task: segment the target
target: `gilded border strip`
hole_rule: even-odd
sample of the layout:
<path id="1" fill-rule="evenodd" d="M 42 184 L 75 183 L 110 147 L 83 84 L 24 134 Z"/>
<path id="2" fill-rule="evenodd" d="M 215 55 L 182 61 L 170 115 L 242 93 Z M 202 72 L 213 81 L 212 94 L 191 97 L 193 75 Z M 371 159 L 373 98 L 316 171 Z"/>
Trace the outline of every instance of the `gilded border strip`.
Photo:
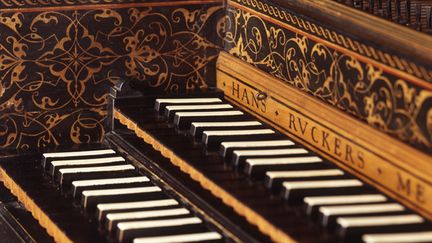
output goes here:
<path id="1" fill-rule="evenodd" d="M 366 44 L 357 41 L 324 27 L 311 22 L 278 7 L 262 2 L 259 0 L 228 0 L 228 5 L 254 13 L 261 16 L 266 15 L 268 20 L 276 24 L 292 28 L 296 33 L 301 31 L 301 35 L 307 32 L 318 38 L 320 42 L 326 41 L 327 44 L 340 47 L 346 51 L 350 51 L 367 58 L 370 61 L 375 60 L 374 64 L 377 64 L 377 60 L 382 66 L 387 66 L 387 71 L 390 68 L 399 75 L 402 75 L 418 85 L 423 85 L 432 90 L 432 70 L 427 67 L 421 66 L 418 65 L 401 57 L 384 52 Z M 425 80 L 430 83 L 423 84 Z M 253 8 L 260 10 L 258 11 L 251 8 Z"/>
<path id="2" fill-rule="evenodd" d="M 24 13 L 32 12 L 55 11 L 62 10 L 60 11 L 75 10 L 102 9 L 102 8 L 117 9 L 123 8 L 144 7 L 156 7 L 171 6 L 194 5 L 205 4 L 218 3 L 222 3 L 224 0 L 188 0 L 186 1 L 180 1 L 158 2 L 147 2 L 133 3 L 113 4 L 109 2 L 105 2 L 97 4 L 74 5 L 52 6 L 48 6 L 28 8 L 0 8 L 0 13 L 6 13 L 11 12 L 13 13 L 18 11 Z"/>
<path id="3" fill-rule="evenodd" d="M 30 197 L 26 193 L 18 184 L 16 184 L 3 168 L 0 168 L 0 180 L 4 183 L 5 187 L 9 189 L 18 199 L 33 216 L 37 220 L 41 226 L 45 228 L 48 234 L 53 237 L 56 242 L 63 243 L 72 243 L 73 241 L 62 231 L 58 227 Z"/>

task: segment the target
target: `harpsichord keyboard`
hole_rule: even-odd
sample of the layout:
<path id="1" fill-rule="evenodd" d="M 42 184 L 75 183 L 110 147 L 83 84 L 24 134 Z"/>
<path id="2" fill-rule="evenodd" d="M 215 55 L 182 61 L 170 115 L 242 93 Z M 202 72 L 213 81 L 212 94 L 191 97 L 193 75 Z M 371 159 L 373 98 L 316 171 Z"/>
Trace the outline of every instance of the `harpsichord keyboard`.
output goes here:
<path id="1" fill-rule="evenodd" d="M 15 157 L 11 160 L 2 161 L 2 171 L 10 180 L 6 179 L 5 183 L 31 211 L 39 221 L 57 241 L 62 242 L 210 242 L 226 242 L 230 238 L 225 236 L 201 214 L 171 191 L 161 185 L 154 182 L 127 159 L 111 148 L 94 148 L 89 149 L 24 155 Z"/>
<path id="2" fill-rule="evenodd" d="M 150 104 L 149 99 L 154 101 L 154 105 L 132 105 L 127 99 L 118 101 L 116 105 L 116 117 L 141 137 L 137 139 L 130 139 L 130 143 L 139 148 L 141 138 L 150 143 L 169 158 L 178 166 L 184 170 L 189 170 L 180 161 L 184 161 L 203 176 L 234 198 L 227 199 L 227 195 L 219 195 L 224 200 L 232 200 L 255 212 L 276 229 L 280 230 L 301 241 L 314 241 L 379 242 L 432 242 L 432 226 L 429 221 L 360 180 L 284 135 L 215 94 L 215 97 L 177 97 L 145 98 L 145 103 Z"/>
<path id="3" fill-rule="evenodd" d="M 23 154 L 1 161 L 1 171 L 5 185 L 13 192 L 58 242 L 196 242 L 269 241 L 266 237 L 252 233 L 246 237 L 237 237 L 233 227 L 224 227 L 215 216 L 215 212 L 205 212 L 162 180 L 155 178 L 151 171 L 158 167 L 178 176 L 184 171 L 212 192 L 219 199 L 211 198 L 202 199 L 221 211 L 227 204 L 258 228 L 245 229 L 243 224 L 229 223 L 245 231 L 257 230 L 275 241 L 328 242 L 432 242 L 432 225 L 428 220 L 359 179 L 343 170 L 307 148 L 227 101 L 217 93 L 211 97 L 147 97 L 118 99 L 115 106 L 116 118 L 134 131 L 127 130 L 118 123 L 114 132 L 106 136 L 104 144 L 96 147 L 73 149 L 62 149 L 52 152 Z M 131 158 L 125 151 L 138 151 L 144 154 L 159 154 L 155 149 L 172 161 L 167 162 L 159 157 L 144 165 Z M 185 182 L 184 187 L 197 187 L 191 182 Z"/>

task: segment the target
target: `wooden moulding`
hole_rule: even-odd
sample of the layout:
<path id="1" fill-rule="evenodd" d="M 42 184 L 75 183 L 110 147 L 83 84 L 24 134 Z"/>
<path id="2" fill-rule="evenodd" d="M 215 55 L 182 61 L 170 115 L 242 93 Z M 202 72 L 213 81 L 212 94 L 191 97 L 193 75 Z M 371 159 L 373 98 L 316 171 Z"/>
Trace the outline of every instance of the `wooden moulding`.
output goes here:
<path id="1" fill-rule="evenodd" d="M 143 139 L 147 143 L 153 146 L 153 148 L 161 153 L 165 157 L 169 159 L 171 163 L 178 167 L 187 174 L 194 180 L 200 183 L 202 187 L 210 191 L 215 196 L 221 199 L 225 204 L 230 206 L 240 215 L 244 216 L 248 221 L 250 223 L 257 226 L 261 232 L 270 236 L 271 239 L 276 242 L 282 242 L 286 243 L 297 242 L 284 232 L 272 224 L 260 215 L 233 196 L 203 174 L 181 158 L 176 155 L 173 151 L 166 147 L 153 137 L 140 128 L 136 123 L 125 116 L 118 110 L 114 110 L 114 117 L 131 130 L 134 131 L 137 136 Z"/>
<path id="2" fill-rule="evenodd" d="M 3 168 L 0 168 L 0 179 L 4 184 L 18 199 L 25 207 L 29 211 L 30 211 L 35 219 L 38 220 L 39 224 L 46 229 L 47 233 L 54 238 L 55 241 L 59 243 L 70 243 L 74 242 L 70 239 L 68 237 L 44 212 L 26 193 L 19 185 L 15 183 L 13 179 L 9 176 Z"/>
<path id="3" fill-rule="evenodd" d="M 15 8 L 3 8 L 0 5 L 0 11 L 6 13 L 10 12 L 14 13 L 17 12 L 26 13 L 46 11 L 65 11 L 86 10 L 93 9 L 97 10 L 103 8 L 115 9 L 126 8 L 152 7 L 164 7 L 175 6 L 194 5 L 207 4 L 218 3 L 222 4 L 224 0 L 181 0 L 183 1 L 176 0 L 171 1 L 162 1 L 146 2 L 148 1 L 138 2 L 124 3 L 120 4 L 113 1 L 105 1 L 97 3 L 99 1 L 94 1 L 94 4 L 70 5 L 66 4 L 58 6 L 54 5 L 50 5 L 37 7 L 31 6 L 27 6 Z M 122 2 L 121 0 L 117 2 Z"/>
<path id="4" fill-rule="evenodd" d="M 270 75 L 226 53 L 221 53 L 217 67 L 217 87 L 223 90 L 226 98 L 248 111 L 255 116 L 265 121 L 290 137 L 294 138 L 302 144 L 356 176 L 364 180 L 385 193 L 426 217 L 432 220 L 432 158 L 428 155 L 421 152 L 383 133 L 323 102 L 286 84 Z"/>
<path id="5" fill-rule="evenodd" d="M 432 51 L 432 47 L 430 44 L 432 40 L 431 36 L 426 34 L 371 14 L 340 3 L 333 0 L 273 0 L 280 6 L 302 14 L 306 16 L 312 16 L 322 25 L 331 26 L 341 32 L 356 36 L 363 40 L 368 40 L 378 47 L 383 46 L 387 48 L 397 50 L 398 53 L 412 57 L 414 52 L 416 58 L 426 64 L 432 62 L 432 57 L 430 54 Z"/>

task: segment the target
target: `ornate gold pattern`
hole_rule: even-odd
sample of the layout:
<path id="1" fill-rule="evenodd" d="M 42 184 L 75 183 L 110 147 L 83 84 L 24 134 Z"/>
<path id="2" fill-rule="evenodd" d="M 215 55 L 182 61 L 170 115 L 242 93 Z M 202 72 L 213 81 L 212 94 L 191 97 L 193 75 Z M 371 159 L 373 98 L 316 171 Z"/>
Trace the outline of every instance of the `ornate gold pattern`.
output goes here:
<path id="1" fill-rule="evenodd" d="M 307 92 L 387 133 L 418 147 L 431 152 L 432 144 L 432 92 L 415 86 L 411 83 L 391 75 L 372 65 L 360 61 L 354 57 L 340 52 L 325 45 L 311 40 L 306 37 L 288 30 L 264 20 L 259 16 L 229 6 L 226 25 L 227 31 L 225 39 L 225 47 L 228 52 L 302 90 Z"/>
<path id="2" fill-rule="evenodd" d="M 35 7 L 54 6 L 63 6 L 76 5 L 99 4 L 110 4 L 115 3 L 119 4 L 124 3 L 133 3 L 139 1 L 133 0 L 0 0 L 0 8 L 4 7 L 9 8 L 14 8 L 18 7 L 23 8 Z M 158 2 L 161 0 L 146 0 L 146 2 Z M 175 1 L 177 0 L 172 0 Z"/>
<path id="3" fill-rule="evenodd" d="M 63 11 L 51 11 L 28 13 L 14 12 L 0 13 L 0 112 L 0 148 L 15 148 L 24 149 L 35 146 L 45 146 L 62 143 L 83 143 L 99 141 L 105 132 L 106 109 L 109 87 L 120 79 L 132 79 L 141 83 L 145 87 L 158 89 L 168 92 L 174 92 L 207 88 L 207 65 L 213 64 L 217 56 L 218 44 L 206 38 L 209 22 L 220 22 L 222 7 L 215 4 L 210 5 L 189 5 L 154 8 L 150 7 L 134 8 Z"/>
<path id="4" fill-rule="evenodd" d="M 384 50 L 377 49 L 372 46 L 360 42 L 342 34 L 305 19 L 302 17 L 277 6 L 269 4 L 260 0 L 229 0 L 231 1 L 239 3 L 245 6 L 250 7 L 271 17 L 282 21 L 294 27 L 312 34 L 323 39 L 331 42 L 367 57 L 371 58 L 391 67 L 405 72 L 432 83 L 432 69 L 429 67 L 421 66 L 404 58 L 382 51 Z"/>

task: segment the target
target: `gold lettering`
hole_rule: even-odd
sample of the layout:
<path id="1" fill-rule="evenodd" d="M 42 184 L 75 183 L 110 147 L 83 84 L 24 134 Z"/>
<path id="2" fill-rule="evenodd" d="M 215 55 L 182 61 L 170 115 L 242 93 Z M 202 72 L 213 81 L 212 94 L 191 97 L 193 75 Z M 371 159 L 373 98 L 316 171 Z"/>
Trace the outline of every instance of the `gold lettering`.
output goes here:
<path id="1" fill-rule="evenodd" d="M 290 119 L 289 129 L 292 129 L 290 130 L 295 129 L 293 130 L 297 131 L 295 124 L 295 117 L 294 115 L 290 113 L 289 116 L 290 116 L 289 121 Z"/>
<path id="2" fill-rule="evenodd" d="M 353 162 L 352 153 L 352 147 L 348 144 L 346 145 L 345 156 L 345 160 L 351 163 Z"/>
<path id="3" fill-rule="evenodd" d="M 341 143 L 340 139 L 339 138 L 335 138 L 334 143 L 334 152 L 337 156 L 341 156 L 342 154 L 339 149 L 340 149 Z"/>
<path id="4" fill-rule="evenodd" d="M 425 203 L 424 192 L 425 189 L 424 188 L 421 184 L 417 184 L 416 189 L 416 200 L 421 203 Z"/>
<path id="5" fill-rule="evenodd" d="M 252 106 L 256 106 L 254 107 L 259 108 L 259 106 L 258 102 L 256 98 L 256 96 L 253 92 L 252 94 Z"/>
<path id="6" fill-rule="evenodd" d="M 266 111 L 266 101 L 265 100 L 261 100 L 261 110 L 264 114 Z"/>
<path id="7" fill-rule="evenodd" d="M 322 131 L 322 147 L 327 148 L 327 150 L 331 151 L 329 150 L 331 150 L 327 139 L 328 139 L 329 135 L 329 133 L 325 131 Z"/>
<path id="8" fill-rule="evenodd" d="M 232 96 L 236 96 L 234 97 L 240 98 L 240 86 L 237 82 L 236 84 L 233 80 L 232 85 Z"/>
<path id="9" fill-rule="evenodd" d="M 244 101 L 246 97 L 246 101 L 249 106 L 250 104 L 250 103 L 248 95 L 247 89 L 243 89 L 242 97 L 241 100 Z"/>
<path id="10" fill-rule="evenodd" d="M 365 166 L 364 156 L 363 152 L 359 151 L 358 150 L 357 157 L 359 161 L 358 164 L 357 162 L 359 168 L 363 169 Z"/>
<path id="11" fill-rule="evenodd" d="M 302 122 L 299 116 L 298 119 L 299 125 L 302 135 L 303 135 L 305 134 L 308 124 L 307 120 L 304 124 L 305 124 L 304 128 L 302 125 Z"/>
<path id="12" fill-rule="evenodd" d="M 312 139 L 315 143 L 319 143 L 319 141 L 315 136 L 315 131 L 318 129 L 315 127 L 316 126 L 312 127 L 311 132 Z"/>
<path id="13" fill-rule="evenodd" d="M 398 179 L 397 190 L 402 192 L 406 194 L 408 196 L 410 196 L 411 192 L 411 180 L 409 179 L 404 180 L 402 177 L 403 176 L 399 173 L 397 173 Z"/>

